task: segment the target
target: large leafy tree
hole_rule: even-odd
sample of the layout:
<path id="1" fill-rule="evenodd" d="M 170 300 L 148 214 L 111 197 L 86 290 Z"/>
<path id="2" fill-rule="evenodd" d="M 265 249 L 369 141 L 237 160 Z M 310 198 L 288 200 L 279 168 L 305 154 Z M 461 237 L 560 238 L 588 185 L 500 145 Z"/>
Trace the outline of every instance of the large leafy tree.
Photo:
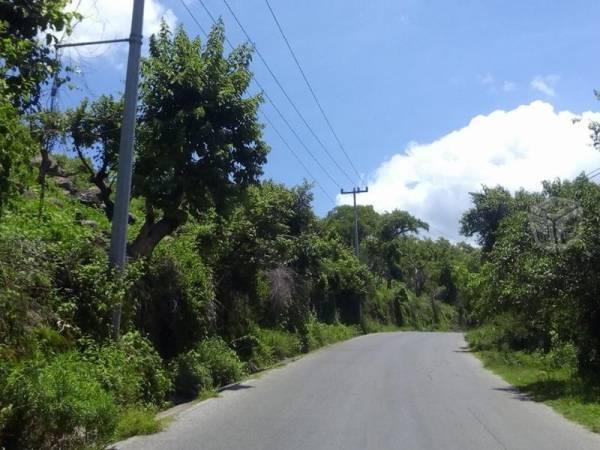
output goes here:
<path id="1" fill-rule="evenodd" d="M 76 13 L 65 10 L 68 0 L 5 0 L 0 3 L 0 76 L 5 80 L 10 98 L 14 105 L 22 110 L 26 110 L 38 104 L 42 85 L 48 81 L 50 77 L 59 70 L 59 63 L 52 53 L 52 44 L 57 43 L 61 32 L 70 33 L 72 21 L 80 16 Z"/>
<path id="2" fill-rule="evenodd" d="M 462 234 L 469 237 L 477 235 L 477 240 L 479 244 L 485 252 L 489 252 L 492 248 L 496 240 L 496 234 L 502 220 L 509 215 L 514 208 L 514 203 L 513 198 L 508 190 L 500 186 L 492 188 L 484 186 L 482 192 L 478 192 L 470 193 L 471 198 L 474 206 L 464 213 L 460 221 Z"/>
<path id="3" fill-rule="evenodd" d="M 352 206 L 348 205 L 340 205 L 332 209 L 327 215 L 324 221 L 326 228 L 340 235 L 345 243 L 351 247 L 354 239 L 353 224 L 354 226 L 354 211 Z M 363 206 L 358 204 L 357 208 L 358 216 L 358 226 L 359 242 L 369 236 L 375 234 L 379 223 L 379 214 L 375 211 L 371 205 Z"/>
<path id="4" fill-rule="evenodd" d="M 413 216 L 405 211 L 399 210 L 395 210 L 384 214 L 381 217 L 379 233 L 382 240 L 387 241 L 394 239 L 396 237 L 406 235 L 410 233 L 418 234 L 420 230 L 429 231 L 429 225 L 425 222 Z"/>
<path id="5" fill-rule="evenodd" d="M 149 55 L 142 63 L 140 126 L 134 180 L 134 194 L 145 199 L 146 216 L 142 228 L 130 246 L 130 253 L 135 257 L 149 257 L 158 242 L 182 225 L 190 215 L 197 216 L 211 207 L 222 213 L 245 187 L 256 182 L 261 173 L 268 149 L 262 138 L 262 126 L 257 119 L 257 112 L 262 96 L 246 94 L 252 75 L 249 69 L 251 49 L 244 45 L 224 56 L 224 30 L 222 24 L 216 25 L 204 46 L 199 39 L 190 39 L 181 27 L 172 33 L 164 23 L 161 31 L 150 39 Z"/>

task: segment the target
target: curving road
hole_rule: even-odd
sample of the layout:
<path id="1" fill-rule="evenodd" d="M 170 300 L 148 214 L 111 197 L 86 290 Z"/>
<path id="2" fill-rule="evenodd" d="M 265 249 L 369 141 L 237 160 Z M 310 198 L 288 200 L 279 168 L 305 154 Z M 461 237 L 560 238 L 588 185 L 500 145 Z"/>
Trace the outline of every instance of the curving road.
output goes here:
<path id="1" fill-rule="evenodd" d="M 381 450 L 396 449 L 419 450 L 600 450 L 600 437 L 564 419 L 546 406 L 526 400 L 499 378 L 484 369 L 476 358 L 463 350 L 465 343 L 460 333 L 434 333 L 402 332 L 367 335 L 326 348 L 223 392 L 220 397 L 199 403 L 180 412 L 165 432 L 154 435 L 134 438 L 116 445 L 121 449 L 280 450 Z"/>

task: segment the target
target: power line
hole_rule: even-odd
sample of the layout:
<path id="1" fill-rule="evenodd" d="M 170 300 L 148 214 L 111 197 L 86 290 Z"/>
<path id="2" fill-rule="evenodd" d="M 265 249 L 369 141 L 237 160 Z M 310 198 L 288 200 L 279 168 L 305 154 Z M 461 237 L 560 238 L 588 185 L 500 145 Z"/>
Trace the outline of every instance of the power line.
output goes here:
<path id="1" fill-rule="evenodd" d="M 333 127 L 319 100 L 300 63 L 298 58 L 289 41 L 275 13 L 268 0 L 264 0 L 276 25 L 284 41 L 310 92 L 328 127 L 353 170 L 362 183 L 362 177 L 356 168 L 353 162 Z"/>
<path id="2" fill-rule="evenodd" d="M 207 32 L 196 18 L 189 8 L 186 4 L 184 0 L 179 0 L 182 5 L 186 10 L 203 34 L 208 40 L 208 36 L 209 37 Z"/>
<path id="3" fill-rule="evenodd" d="M 321 163 L 319 159 L 318 159 L 304 142 L 285 117 L 280 110 L 272 100 L 266 91 L 262 87 L 255 77 L 254 81 L 257 85 L 263 92 L 268 101 L 278 114 L 282 120 L 294 135 L 306 151 L 312 158 L 315 162 L 327 176 L 337 187 L 341 189 L 341 185 L 335 180 L 331 174 Z"/>
<path id="4" fill-rule="evenodd" d="M 588 178 L 592 178 L 597 176 L 600 175 L 600 168 L 595 168 L 597 169 L 591 170 L 590 172 L 583 174 Z"/>
<path id="5" fill-rule="evenodd" d="M 314 176 L 298 155 L 279 131 L 274 125 L 267 115 L 262 110 L 261 113 L 264 119 L 270 126 L 279 137 L 280 139 L 311 178 L 313 182 L 317 185 L 331 202 L 335 204 L 335 201 L 323 187 Z"/>
<path id="6" fill-rule="evenodd" d="M 326 147 L 302 114 L 281 83 L 253 41 L 243 25 L 229 4 L 227 0 L 223 0 L 225 5 L 249 42 L 253 45 L 255 51 L 259 58 L 265 66 L 267 70 L 273 78 L 280 89 L 294 110 L 300 118 L 311 134 L 323 149 L 327 155 L 342 174 L 352 183 L 355 182 L 341 166 Z"/>
<path id="7" fill-rule="evenodd" d="M 283 114 L 255 76 L 253 73 L 252 78 L 258 87 L 263 93 L 265 97 L 282 120 L 294 135 L 298 141 L 319 167 L 332 182 L 335 185 L 339 188 L 342 186 L 336 181 L 328 170 L 323 166 L 319 160 L 308 147 Z M 214 24 L 219 23 L 206 6 L 202 0 L 198 0 L 201 5 Z M 233 51 L 234 46 L 225 35 L 225 41 Z M 192 13 L 188 8 L 188 12 Z"/>

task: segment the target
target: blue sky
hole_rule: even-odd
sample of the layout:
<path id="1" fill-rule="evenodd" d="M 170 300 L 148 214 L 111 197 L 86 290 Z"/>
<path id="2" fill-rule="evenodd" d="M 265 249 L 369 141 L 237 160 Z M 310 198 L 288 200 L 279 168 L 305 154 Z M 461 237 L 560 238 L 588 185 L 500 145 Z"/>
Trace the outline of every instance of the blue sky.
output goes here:
<path id="1" fill-rule="evenodd" d="M 522 186 L 533 188 L 543 178 L 570 177 L 581 170 L 594 169 L 600 161 L 581 136 L 588 134 L 584 125 L 573 131 L 565 124 L 581 113 L 600 110 L 592 90 L 600 85 L 598 57 L 600 2 L 593 0 L 485 0 L 372 0 L 368 2 L 355 0 L 270 0 L 321 102 L 358 169 L 375 191 L 362 199 L 382 210 L 401 207 L 421 216 L 434 225 L 438 234 L 456 238 L 456 219 L 468 204 L 466 192 L 486 183 L 503 183 L 514 189 Z M 270 16 L 264 0 L 228 0 L 280 80 L 323 142 L 348 172 L 352 172 L 321 117 Z M 73 80 L 80 90 L 60 93 L 64 107 L 81 96 L 121 90 L 126 52 L 115 47 L 75 58 L 83 73 Z M 342 186 L 350 189 L 350 183 L 339 173 L 300 121 L 258 58 L 254 58 L 253 71 L 304 140 Z M 103 38 L 115 37 L 131 7 L 131 1 L 98 0 L 88 14 L 105 26 L 87 27 L 84 22 L 73 39 L 99 35 Z M 292 185 L 307 177 L 272 130 L 267 128 L 264 134 L 272 149 L 265 171 L 266 176 Z M 160 16 L 165 15 L 170 23 L 182 24 L 191 35 L 201 33 L 178 0 L 148 0 L 146 34 L 156 28 Z M 338 190 L 305 153 L 268 104 L 264 109 L 299 154 L 303 155 L 312 172 L 334 200 Z M 225 20 L 227 36 L 236 44 L 246 41 L 221 0 L 204 0 L 211 12 Z M 464 164 L 481 156 L 482 152 L 496 169 L 478 178 L 478 167 Z M 185 0 L 203 26 L 209 28 L 210 22 L 197 0 Z M 335 205 L 316 188 L 315 208 L 321 215 Z M 556 141 L 568 146 L 577 141 L 578 150 L 557 148 Z M 540 169 L 532 172 L 523 161 Z M 490 150 L 490 143 L 505 142 Z M 569 164 L 561 159 L 571 153 Z M 447 159 L 458 163 L 439 164 Z"/>

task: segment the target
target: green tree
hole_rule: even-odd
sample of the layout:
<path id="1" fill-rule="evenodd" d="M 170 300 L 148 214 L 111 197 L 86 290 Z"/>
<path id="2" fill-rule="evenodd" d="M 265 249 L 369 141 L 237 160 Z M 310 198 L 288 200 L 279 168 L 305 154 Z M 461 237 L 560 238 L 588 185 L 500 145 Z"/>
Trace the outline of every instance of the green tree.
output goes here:
<path id="1" fill-rule="evenodd" d="M 51 46 L 59 41 L 58 33 L 70 34 L 72 21 L 80 17 L 77 13 L 64 10 L 69 0 L 5 0 L 0 3 L 0 76 L 5 80 L 10 99 L 15 106 L 21 110 L 26 110 L 37 105 L 39 101 L 42 85 L 48 82 L 49 78 L 58 72 L 60 66 L 59 61 L 52 56 L 52 50 Z"/>
<path id="2" fill-rule="evenodd" d="M 514 205 L 513 198 L 508 190 L 500 186 L 492 188 L 483 185 L 483 191 L 478 193 L 470 193 L 471 198 L 474 205 L 471 209 L 464 213 L 460 221 L 462 234 L 469 237 L 477 235 L 477 240 L 485 252 L 489 252 L 492 248 L 496 240 L 496 233 L 502 220 L 510 214 Z"/>
<path id="3" fill-rule="evenodd" d="M 315 218 L 311 208 L 312 196 L 309 185 L 305 184 L 291 189 L 271 181 L 265 181 L 259 185 L 250 187 L 243 199 L 225 219 L 214 214 L 204 216 L 198 236 L 200 254 L 213 268 L 219 307 L 218 326 L 223 333 L 231 337 L 238 337 L 245 333 L 254 321 L 272 326 L 283 323 L 293 312 L 292 300 L 303 300 L 296 288 L 297 274 L 306 274 L 307 267 L 311 262 L 305 252 L 305 239 L 314 233 Z"/>
<path id="4" fill-rule="evenodd" d="M 340 235 L 344 242 L 350 247 L 353 245 L 354 235 L 353 227 L 354 225 L 354 207 L 347 205 L 341 205 L 334 208 L 328 213 L 324 221 L 326 227 L 330 229 L 334 232 Z M 371 205 L 357 205 L 358 217 L 358 227 L 359 241 L 363 241 L 368 236 L 375 234 L 379 225 L 380 218 L 378 214 Z"/>
<path id="5" fill-rule="evenodd" d="M 262 126 L 257 119 L 257 112 L 261 99 L 261 95 L 247 96 L 247 91 L 252 75 L 249 69 L 251 50 L 248 46 L 240 46 L 227 56 L 223 54 L 224 30 L 222 24 L 217 25 L 211 32 L 205 46 L 197 39 L 190 39 L 181 27 L 172 33 L 164 23 L 161 31 L 150 39 L 149 55 L 142 64 L 140 119 L 141 123 L 134 176 L 134 194 L 145 199 L 145 220 L 139 233 L 130 246 L 130 253 L 135 257 L 147 257 L 164 237 L 172 233 L 187 220 L 189 215 L 197 216 L 212 206 L 221 213 L 247 186 L 256 182 L 261 173 L 268 149 L 262 138 Z"/>
<path id="6" fill-rule="evenodd" d="M 397 237 L 406 235 L 412 233 L 418 234 L 420 230 L 429 231 L 429 225 L 425 222 L 413 216 L 406 211 L 394 210 L 392 212 L 384 213 L 380 219 L 380 227 L 379 231 L 381 240 L 385 241 L 389 241 Z"/>

